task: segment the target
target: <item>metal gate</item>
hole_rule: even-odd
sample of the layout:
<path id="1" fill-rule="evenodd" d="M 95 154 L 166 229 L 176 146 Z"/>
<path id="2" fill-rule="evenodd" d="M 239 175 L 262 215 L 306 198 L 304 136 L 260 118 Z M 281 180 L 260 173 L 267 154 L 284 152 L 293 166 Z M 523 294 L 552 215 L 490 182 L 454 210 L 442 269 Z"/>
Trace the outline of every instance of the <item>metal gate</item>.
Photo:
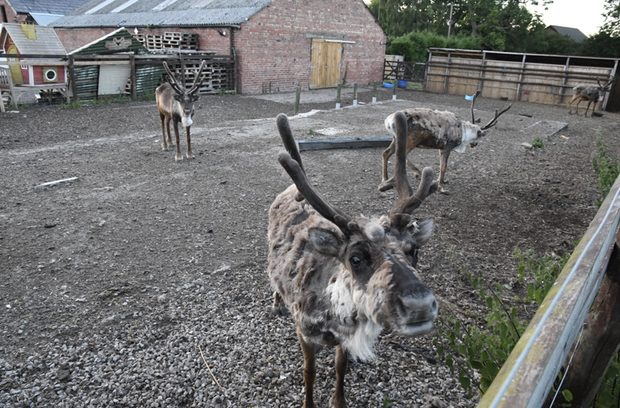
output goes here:
<path id="1" fill-rule="evenodd" d="M 313 39 L 312 41 L 310 88 L 313 89 L 331 87 L 336 87 L 340 81 L 341 62 L 342 54 L 342 43 L 337 41 L 323 40 Z"/>

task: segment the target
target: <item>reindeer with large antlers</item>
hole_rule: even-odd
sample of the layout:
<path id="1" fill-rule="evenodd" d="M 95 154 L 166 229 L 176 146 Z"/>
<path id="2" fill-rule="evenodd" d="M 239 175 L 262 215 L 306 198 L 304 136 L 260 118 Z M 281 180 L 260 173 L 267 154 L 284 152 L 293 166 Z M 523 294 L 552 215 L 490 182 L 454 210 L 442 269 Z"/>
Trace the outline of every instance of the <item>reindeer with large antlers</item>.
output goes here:
<path id="1" fill-rule="evenodd" d="M 589 86 L 583 85 L 577 86 L 573 88 L 573 98 L 568 102 L 569 114 L 572 114 L 572 103 L 577 100 L 575 114 L 578 114 L 578 106 L 581 101 L 589 101 L 583 117 L 586 117 L 591 104 L 594 102 L 591 115 L 593 114 L 597 104 L 601 101 L 605 93 L 610 90 L 613 80 L 609 81 L 603 88 L 599 79 L 597 78 L 598 86 L 590 85 Z"/>
<path id="2" fill-rule="evenodd" d="M 452 150 L 463 153 L 468 144 L 472 147 L 476 146 L 480 138 L 486 135 L 489 129 L 496 125 L 499 117 L 513 105 L 508 106 L 499 112 L 496 110 L 493 119 L 483 126 L 477 125 L 474 115 L 474 102 L 481 91 L 477 91 L 472 100 L 471 107 L 471 122 L 459 120 L 453 112 L 433 110 L 426 108 L 414 108 L 401 111 L 406 117 L 407 125 L 407 154 L 416 148 L 440 149 L 440 171 L 438 181 L 439 189 L 441 193 L 447 194 L 445 176 L 449 156 Z M 379 188 L 382 192 L 392 187 L 387 181 L 388 175 L 387 167 L 389 158 L 394 154 L 396 147 L 396 113 L 387 116 L 384 123 L 386 128 L 393 137 L 392 143 L 382 154 L 382 183 Z M 420 177 L 420 170 L 407 158 L 407 165 Z"/>
<path id="3" fill-rule="evenodd" d="M 313 390 L 316 368 L 316 347 L 321 344 L 336 347 L 335 367 L 336 375 L 335 391 L 330 400 L 331 407 L 345 408 L 344 379 L 349 357 L 367 360 L 374 357 L 373 346 L 383 327 L 387 327 L 409 336 L 423 335 L 431 331 L 438 312 L 437 302 L 430 289 L 421 283 L 415 269 L 418 248 L 427 242 L 435 225 L 432 219 L 417 223 L 413 221 L 412 212 L 437 188 L 431 168 L 425 168 L 417 192 L 413 192 L 406 175 L 406 120 L 404 114 L 400 113 L 395 118 L 397 131 L 396 166 L 395 176 L 387 182 L 397 190 L 399 198 L 389 214 L 376 219 L 361 217 L 353 218 L 328 203 L 309 183 L 286 116 L 282 114 L 277 117 L 277 126 L 287 152 L 281 153 L 278 159 L 294 183 L 278 196 L 270 207 L 268 237 L 269 241 L 268 274 L 274 289 L 274 313 L 284 313 L 287 307 L 294 319 L 304 358 L 305 408 L 314 408 Z"/>
<path id="4" fill-rule="evenodd" d="M 162 149 L 167 150 L 169 146 L 173 145 L 171 138 L 170 123 L 172 120 L 176 139 L 176 147 L 175 160 L 179 161 L 183 159 L 180 149 L 180 142 L 178 125 L 180 121 L 186 130 L 187 146 L 186 157 L 189 159 L 194 158 L 191 149 L 190 128 L 193 123 L 194 103 L 199 99 L 199 95 L 196 94 L 202 82 L 200 78 L 206 64 L 206 60 L 203 60 L 197 73 L 190 89 L 186 89 L 184 83 L 179 83 L 164 60 L 163 65 L 168 75 L 168 81 L 159 86 L 156 90 L 155 95 L 161 123 L 162 133 Z"/>

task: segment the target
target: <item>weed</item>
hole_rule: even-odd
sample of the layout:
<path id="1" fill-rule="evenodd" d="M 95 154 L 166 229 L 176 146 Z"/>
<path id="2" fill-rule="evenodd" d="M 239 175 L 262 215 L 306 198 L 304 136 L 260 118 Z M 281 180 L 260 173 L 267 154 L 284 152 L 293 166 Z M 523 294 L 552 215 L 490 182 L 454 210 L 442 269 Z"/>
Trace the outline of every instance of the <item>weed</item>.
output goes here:
<path id="1" fill-rule="evenodd" d="M 604 144 L 599 133 L 596 140 L 596 150 L 592 156 L 592 164 L 595 171 L 598 182 L 598 185 L 603 195 L 603 198 L 597 199 L 597 205 L 600 206 L 609 192 L 620 172 L 620 167 L 617 161 L 614 161 L 608 158 Z"/>
<path id="2" fill-rule="evenodd" d="M 310 135 L 314 135 L 315 131 L 311 128 L 309 128 L 308 132 Z"/>
<path id="3" fill-rule="evenodd" d="M 487 315 L 473 323 L 464 321 L 465 312 L 456 308 L 448 309 L 436 324 L 438 336 L 434 341 L 439 353 L 453 373 L 457 373 L 462 388 L 472 397 L 474 390 L 482 394 L 488 389 L 499 370 L 516 344 L 528 323 L 527 320 L 519 318 L 517 306 L 506 305 L 506 299 L 510 299 L 509 292 L 513 290 L 512 286 L 507 284 L 502 285 L 498 282 L 490 283 L 485 279 L 482 271 L 472 274 L 461 268 L 463 273 L 472 285 L 476 293 L 484 303 L 488 311 Z M 533 304 L 537 307 L 544 298 L 558 275 L 568 260 L 568 255 L 560 257 L 551 255 L 540 258 L 535 257 L 533 251 L 520 252 L 517 247 L 515 257 L 519 262 L 518 283 L 526 285 L 527 295 L 522 299 L 512 296 L 517 304 Z"/>
<path id="4" fill-rule="evenodd" d="M 537 148 L 544 148 L 544 144 L 541 138 L 540 137 L 536 137 L 532 143 L 532 147 Z"/>

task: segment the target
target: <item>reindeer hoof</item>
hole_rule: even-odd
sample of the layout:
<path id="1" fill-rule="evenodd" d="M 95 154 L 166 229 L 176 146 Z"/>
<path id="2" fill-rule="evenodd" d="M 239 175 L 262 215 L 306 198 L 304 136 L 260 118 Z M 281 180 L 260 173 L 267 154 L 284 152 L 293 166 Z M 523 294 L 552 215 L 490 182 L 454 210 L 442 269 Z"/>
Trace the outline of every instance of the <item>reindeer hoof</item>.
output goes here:
<path id="1" fill-rule="evenodd" d="M 378 188 L 380 190 L 378 191 L 384 192 L 389 190 L 393 188 L 393 184 L 392 180 L 386 180 L 381 183 Z"/>
<path id="2" fill-rule="evenodd" d="M 288 309 L 284 306 L 283 305 L 277 306 L 273 305 L 271 309 L 271 312 L 273 316 L 288 316 L 289 314 Z"/>
<path id="3" fill-rule="evenodd" d="M 187 154 L 186 157 L 188 159 L 195 159 L 195 156 L 192 154 Z"/>
<path id="4" fill-rule="evenodd" d="M 175 162 L 178 162 L 183 160 L 183 156 L 181 155 L 175 155 Z"/>

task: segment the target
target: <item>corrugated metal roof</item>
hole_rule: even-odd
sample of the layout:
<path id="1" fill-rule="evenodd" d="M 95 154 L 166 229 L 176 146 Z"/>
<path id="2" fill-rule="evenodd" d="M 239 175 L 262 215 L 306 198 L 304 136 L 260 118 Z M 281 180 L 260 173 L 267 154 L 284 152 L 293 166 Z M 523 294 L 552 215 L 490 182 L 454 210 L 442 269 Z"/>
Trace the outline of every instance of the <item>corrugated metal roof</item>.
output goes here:
<path id="1" fill-rule="evenodd" d="M 66 55 L 66 51 L 53 28 L 48 26 L 31 25 L 35 31 L 36 35 L 36 39 L 29 39 L 20 24 L 10 23 L 2 23 L 2 29 L 6 31 L 14 42 L 21 54 L 32 54 L 55 55 Z"/>
<path id="2" fill-rule="evenodd" d="M 48 14 L 65 15 L 74 11 L 90 1 L 91 0 L 56 0 L 52 1 L 30 0 L 11 0 L 10 2 L 11 6 L 19 13 L 39 13 Z"/>
<path id="3" fill-rule="evenodd" d="M 70 14 L 60 18 L 50 25 L 57 27 L 110 27 L 175 26 L 200 26 L 237 25 L 244 22 L 264 8 L 270 5 L 274 0 L 128 0 L 94 0 Z"/>

